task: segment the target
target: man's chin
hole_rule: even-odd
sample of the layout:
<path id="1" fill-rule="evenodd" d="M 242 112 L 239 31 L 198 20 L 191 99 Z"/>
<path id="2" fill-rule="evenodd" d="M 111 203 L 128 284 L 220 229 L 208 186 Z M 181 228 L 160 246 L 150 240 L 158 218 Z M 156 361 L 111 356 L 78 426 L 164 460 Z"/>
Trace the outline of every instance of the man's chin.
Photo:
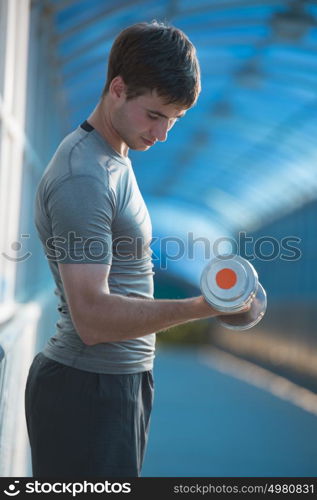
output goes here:
<path id="1" fill-rule="evenodd" d="M 147 144 L 145 140 L 144 141 L 142 137 L 138 140 L 136 140 L 132 143 L 131 141 L 129 144 L 126 140 L 126 144 L 128 145 L 129 149 L 139 151 L 147 151 L 154 144 Z"/>
<path id="2" fill-rule="evenodd" d="M 129 146 L 130 149 L 138 151 L 144 151 L 148 150 L 151 146 L 149 146 L 145 144 L 141 144 L 135 145 L 136 144 Z"/>

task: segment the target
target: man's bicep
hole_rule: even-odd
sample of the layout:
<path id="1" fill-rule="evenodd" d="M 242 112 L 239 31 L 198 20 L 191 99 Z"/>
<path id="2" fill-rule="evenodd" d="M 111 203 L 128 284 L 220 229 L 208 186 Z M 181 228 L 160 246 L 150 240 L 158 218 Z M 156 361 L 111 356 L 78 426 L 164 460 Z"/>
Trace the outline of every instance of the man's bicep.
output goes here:
<path id="1" fill-rule="evenodd" d="M 73 319 L 76 323 L 85 312 L 89 308 L 93 305 L 97 297 L 102 293 L 109 293 L 108 280 L 110 265 L 106 264 L 68 264 L 58 263 L 59 270 L 63 285 L 64 290 L 66 295 L 66 299 Z"/>
<path id="2" fill-rule="evenodd" d="M 48 195 L 47 207 L 51 225 L 52 237 L 47 240 L 50 244 L 47 250 L 52 260 L 66 264 L 112 264 L 112 223 L 114 215 L 114 207 L 111 192 L 107 187 L 103 186 L 99 180 L 88 176 L 74 176 L 63 182 Z"/>

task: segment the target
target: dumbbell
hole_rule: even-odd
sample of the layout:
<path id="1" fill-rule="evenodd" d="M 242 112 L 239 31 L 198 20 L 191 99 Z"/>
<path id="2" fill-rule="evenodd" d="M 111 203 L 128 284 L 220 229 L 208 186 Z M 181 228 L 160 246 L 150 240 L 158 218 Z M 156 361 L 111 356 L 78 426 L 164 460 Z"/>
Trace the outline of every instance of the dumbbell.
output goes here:
<path id="1" fill-rule="evenodd" d="M 212 307 L 220 312 L 238 314 L 221 315 L 216 318 L 219 323 L 226 328 L 234 330 L 246 330 L 251 328 L 260 322 L 264 315 L 267 307 L 267 299 L 265 290 L 259 282 L 257 272 L 250 262 L 238 255 L 219 255 L 211 260 L 203 270 L 201 276 L 200 285 L 201 291 L 205 299 Z M 238 312 L 245 308 L 251 302 L 250 309 L 246 312 Z"/>

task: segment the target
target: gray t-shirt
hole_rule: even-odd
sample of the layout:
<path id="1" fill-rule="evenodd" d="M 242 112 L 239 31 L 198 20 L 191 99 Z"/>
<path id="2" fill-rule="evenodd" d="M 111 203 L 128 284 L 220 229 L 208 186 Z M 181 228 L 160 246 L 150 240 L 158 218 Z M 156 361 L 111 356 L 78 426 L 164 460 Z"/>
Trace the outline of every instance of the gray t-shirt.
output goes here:
<path id="1" fill-rule="evenodd" d="M 101 343 L 93 346 L 88 346 L 83 343 L 75 328 L 71 318 L 57 262 L 70 263 L 105 263 L 110 265 L 109 284 L 110 293 L 153 299 L 153 267 L 150 246 L 152 236 L 151 221 L 145 204 L 138 187 L 130 160 L 119 155 L 91 125 L 86 121 L 62 141 L 43 174 L 37 190 L 35 208 L 35 223 L 56 284 L 56 293 L 59 299 L 58 311 L 60 316 L 56 325 L 57 331 L 48 341 L 43 351 L 47 357 L 69 366 L 93 372 L 116 374 L 134 373 L 152 369 L 155 349 L 155 333 L 134 339 L 118 342 Z"/>

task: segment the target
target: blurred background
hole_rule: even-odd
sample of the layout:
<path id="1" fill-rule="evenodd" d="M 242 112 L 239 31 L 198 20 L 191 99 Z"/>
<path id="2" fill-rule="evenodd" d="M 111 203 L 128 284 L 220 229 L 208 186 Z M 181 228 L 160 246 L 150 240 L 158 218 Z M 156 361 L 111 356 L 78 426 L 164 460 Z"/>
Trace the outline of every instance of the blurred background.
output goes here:
<path id="1" fill-rule="evenodd" d="M 110 46 L 120 30 L 133 23 L 154 20 L 172 23 L 187 34 L 196 47 L 202 74 L 202 91 L 196 106 L 173 128 L 166 143 L 160 143 L 146 153 L 130 152 L 134 170 L 152 219 L 156 298 L 180 298 L 199 294 L 200 272 L 215 252 L 227 249 L 251 260 L 268 295 L 268 310 L 263 320 L 254 328 L 245 332 L 225 330 L 214 319 L 187 324 L 158 335 L 155 370 L 156 391 L 150 436 L 143 471 L 144 476 L 317 476 L 317 357 L 316 322 L 317 276 L 316 255 L 317 233 L 317 157 L 316 146 L 317 116 L 317 1 L 313 0 L 75 0 L 0 0 L 0 475 L 5 476 L 31 476 L 23 403 L 25 380 L 34 355 L 54 333 L 57 316 L 54 285 L 33 224 L 34 193 L 42 173 L 61 139 L 87 118 L 99 100 L 104 83 Z"/>

